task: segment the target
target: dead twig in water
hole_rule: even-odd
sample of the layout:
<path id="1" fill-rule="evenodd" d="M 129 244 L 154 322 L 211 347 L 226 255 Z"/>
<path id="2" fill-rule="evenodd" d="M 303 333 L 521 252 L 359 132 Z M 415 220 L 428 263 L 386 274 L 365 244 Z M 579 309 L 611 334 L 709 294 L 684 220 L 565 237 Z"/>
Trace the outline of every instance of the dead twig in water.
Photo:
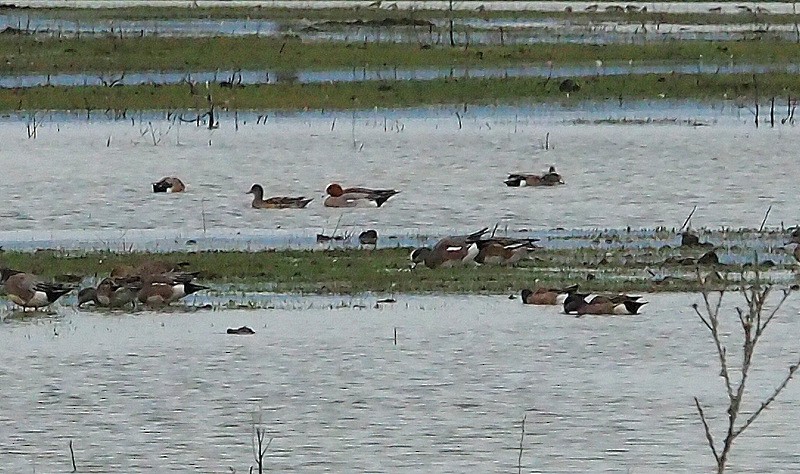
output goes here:
<path id="1" fill-rule="evenodd" d="M 759 232 L 762 232 L 771 210 L 771 205 L 770 205 L 767 210 L 759 228 Z"/>
<path id="2" fill-rule="evenodd" d="M 72 467 L 73 468 L 71 472 L 73 473 L 77 472 L 75 457 L 73 449 L 73 441 L 69 439 L 69 447 L 71 459 Z"/>
<path id="3" fill-rule="evenodd" d="M 522 473 L 521 465 L 521 461 L 523 453 L 523 444 L 525 432 L 525 424 L 527 413 L 523 417 L 521 424 L 521 435 L 519 447 L 518 466 L 518 473 Z"/>
<path id="4" fill-rule="evenodd" d="M 679 232 L 683 231 L 684 229 L 690 221 L 691 218 L 695 212 L 697 208 L 696 204 L 686 219 L 683 224 L 679 229 Z"/>

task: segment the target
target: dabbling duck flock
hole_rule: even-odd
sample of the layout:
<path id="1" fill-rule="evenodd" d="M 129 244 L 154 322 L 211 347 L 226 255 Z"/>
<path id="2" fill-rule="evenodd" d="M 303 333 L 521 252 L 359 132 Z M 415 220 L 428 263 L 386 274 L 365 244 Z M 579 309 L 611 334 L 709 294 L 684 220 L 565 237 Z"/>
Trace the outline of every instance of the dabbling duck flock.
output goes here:
<path id="1" fill-rule="evenodd" d="M 800 226 L 796 108 L 800 94 L 800 16 L 792 2 L 674 1 L 630 2 L 517 1 L 135 0 L 20 0 L 0 4 L 0 164 L 3 170 L 0 228 L 0 384 L 6 405 L 0 417 L 0 472 L 796 472 L 800 389 L 793 379 L 800 362 Z"/>

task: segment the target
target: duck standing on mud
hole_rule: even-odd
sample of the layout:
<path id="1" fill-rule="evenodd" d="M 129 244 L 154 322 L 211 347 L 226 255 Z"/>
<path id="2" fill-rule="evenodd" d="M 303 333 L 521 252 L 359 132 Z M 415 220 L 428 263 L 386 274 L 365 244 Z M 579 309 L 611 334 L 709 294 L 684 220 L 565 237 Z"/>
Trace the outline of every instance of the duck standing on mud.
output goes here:
<path id="1" fill-rule="evenodd" d="M 481 236 L 487 232 L 489 228 L 487 227 L 466 236 L 448 236 L 441 239 L 431 248 L 425 247 L 421 247 L 413 250 L 409 257 L 412 262 L 412 269 L 421 263 L 430 269 L 442 267 L 446 268 L 459 265 L 472 264 L 476 264 L 475 259 L 479 253 L 479 249 L 476 242 Z"/>
<path id="2" fill-rule="evenodd" d="M 22 307 L 24 312 L 27 308 L 39 308 L 51 305 L 59 298 L 73 290 L 74 287 L 58 283 L 50 283 L 42 281 L 35 275 L 3 267 L 0 271 L 0 281 L 9 300 Z"/>

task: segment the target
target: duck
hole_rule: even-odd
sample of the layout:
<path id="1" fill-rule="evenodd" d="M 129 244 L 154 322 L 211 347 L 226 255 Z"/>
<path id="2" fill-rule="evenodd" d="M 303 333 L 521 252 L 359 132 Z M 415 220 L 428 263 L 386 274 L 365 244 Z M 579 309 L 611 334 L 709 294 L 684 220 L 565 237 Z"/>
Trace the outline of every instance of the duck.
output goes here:
<path id="1" fill-rule="evenodd" d="M 170 273 L 186 273 L 181 270 L 188 266 L 189 262 L 177 262 L 177 263 L 161 260 L 148 259 L 140 262 L 138 266 L 126 265 L 120 265 L 113 268 L 110 274 L 111 279 L 135 279 L 143 276 L 152 275 L 158 275 Z"/>
<path id="2" fill-rule="evenodd" d="M 61 297 L 72 291 L 74 287 L 58 283 L 51 283 L 42 281 L 36 276 L 32 274 L 3 267 L 0 271 L 0 280 L 7 296 L 12 302 L 22 307 L 24 312 L 27 308 L 39 308 L 48 306 L 52 304 Z"/>
<path id="3" fill-rule="evenodd" d="M 489 264 L 512 265 L 527 257 L 530 252 L 540 247 L 534 244 L 540 239 L 532 238 L 496 238 L 492 237 L 487 239 L 479 239 L 475 241 L 478 247 L 479 252 L 475 259 L 478 264 Z"/>
<path id="4" fill-rule="evenodd" d="M 565 184 L 561 176 L 556 170 L 555 166 L 550 166 L 548 172 L 541 175 L 526 173 L 514 173 L 509 175 L 504 182 L 508 187 L 533 186 L 553 186 Z"/>
<path id="5" fill-rule="evenodd" d="M 242 335 L 251 335 L 255 334 L 255 331 L 247 326 L 241 326 L 243 327 L 235 328 L 228 328 L 226 331 L 227 334 Z"/>
<path id="6" fill-rule="evenodd" d="M 138 291 L 141 289 L 141 285 L 127 283 L 121 284 L 110 278 L 105 278 L 98 284 L 97 288 L 90 287 L 80 290 L 78 294 L 78 307 L 90 302 L 100 307 L 121 308 L 130 305 L 134 306 Z"/>
<path id="7" fill-rule="evenodd" d="M 412 269 L 421 263 L 431 269 L 440 267 L 447 268 L 459 265 L 476 264 L 475 260 L 479 253 L 479 249 L 476 241 L 489 230 L 487 227 L 468 235 L 464 236 L 448 236 L 441 239 L 431 248 L 425 247 L 421 247 L 412 251 L 409 258 L 412 260 Z"/>
<path id="8" fill-rule="evenodd" d="M 306 207 L 314 198 L 296 197 L 273 197 L 263 200 L 264 190 L 262 186 L 258 184 L 253 184 L 249 191 L 245 194 L 253 194 L 252 207 L 258 209 L 277 209 L 300 208 Z"/>
<path id="9" fill-rule="evenodd" d="M 581 315 L 585 314 L 606 315 L 614 314 L 617 315 L 629 315 L 638 314 L 639 309 L 649 302 L 641 300 L 641 296 L 635 296 L 624 294 L 608 296 L 604 295 L 584 294 L 573 292 L 567 296 L 563 304 L 565 314 L 574 314 Z"/>
<path id="10" fill-rule="evenodd" d="M 164 177 L 159 181 L 152 184 L 153 192 L 158 193 L 174 193 L 183 192 L 186 188 L 183 182 L 179 178 L 175 177 Z"/>
<path id="11" fill-rule="evenodd" d="M 343 188 L 339 183 L 331 183 L 326 188 L 326 192 L 327 196 L 323 203 L 327 207 L 356 207 L 369 206 L 380 207 L 390 198 L 401 191 L 390 189 L 374 189 L 359 187 Z"/>
<path id="12" fill-rule="evenodd" d="M 358 237 L 359 242 L 363 247 L 373 249 L 377 246 L 378 234 L 376 230 L 370 229 L 360 233 Z"/>
<path id="13" fill-rule="evenodd" d="M 540 287 L 535 290 L 525 289 L 521 290 L 521 299 L 523 304 L 540 305 L 562 305 L 568 296 L 578 290 L 578 285 L 575 284 L 570 286 L 562 288 L 548 288 Z"/>
<path id="14" fill-rule="evenodd" d="M 153 275 L 142 277 L 141 281 L 142 285 L 136 296 L 137 300 L 141 303 L 152 306 L 162 306 L 167 305 L 189 295 L 201 290 L 208 289 L 208 287 L 191 282 L 195 275 L 194 273 L 184 273 L 182 274 L 171 274 Z"/>
<path id="15" fill-rule="evenodd" d="M 800 244 L 800 226 L 798 226 L 791 229 L 789 230 L 793 231 L 790 234 L 790 239 L 786 244 L 786 245 L 794 243 Z"/>

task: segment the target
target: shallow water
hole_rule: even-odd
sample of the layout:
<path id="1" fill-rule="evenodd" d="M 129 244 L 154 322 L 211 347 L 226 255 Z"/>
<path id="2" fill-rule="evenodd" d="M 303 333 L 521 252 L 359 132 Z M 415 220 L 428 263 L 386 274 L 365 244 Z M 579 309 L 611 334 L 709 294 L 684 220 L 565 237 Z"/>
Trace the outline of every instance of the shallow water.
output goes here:
<path id="1" fill-rule="evenodd" d="M 364 68 L 319 71 L 229 70 L 184 72 L 178 71 L 154 71 L 127 73 L 80 73 L 0 75 L 0 88 L 23 88 L 45 86 L 70 86 L 101 85 L 117 81 L 119 85 L 174 84 L 192 81 L 202 84 L 206 82 L 218 83 L 224 81 L 243 85 L 289 83 L 313 84 L 318 83 L 343 82 L 414 80 L 430 80 L 446 78 L 482 78 L 549 77 L 554 79 L 599 76 L 659 74 L 761 74 L 769 72 L 790 73 L 800 73 L 800 65 L 710 64 L 701 61 L 690 64 L 633 64 L 626 64 L 567 66 L 553 66 L 483 67 L 419 68 L 415 69 L 395 68 L 370 69 Z"/>
<path id="2" fill-rule="evenodd" d="M 219 130 L 166 121 L 163 116 L 143 115 L 118 121 L 80 119 L 78 114 L 37 114 L 37 138 L 28 138 L 30 117 L 12 117 L 0 122 L 0 166 L 8 171 L 0 195 L 5 205 L 0 213 L 1 245 L 10 241 L 85 241 L 86 246 L 119 249 L 137 241 L 136 233 L 144 231 L 151 250 L 184 245 L 190 239 L 215 236 L 237 240 L 241 248 L 277 232 L 283 241 L 310 239 L 318 232 L 356 233 L 374 227 L 380 234 L 429 235 L 450 231 L 470 231 L 497 223 L 501 231 L 564 229 L 679 227 L 696 204 L 693 227 L 758 227 L 768 206 L 772 206 L 766 227 L 797 224 L 794 146 L 798 128 L 787 126 L 753 128 L 751 111 L 727 105 L 707 106 L 659 101 L 626 105 L 586 104 L 578 111 L 573 107 L 440 109 L 340 112 L 276 115 L 239 114 L 239 131 L 231 114 L 223 117 Z M 403 191 L 379 209 L 337 209 L 322 207 L 324 186 L 333 181 Z M 304 195 L 315 198 L 306 210 L 253 210 L 246 192 L 254 181 L 264 185 L 268 195 Z M 502 183 L 509 172 L 543 172 L 551 163 L 556 165 L 568 184 L 552 188 L 509 188 Z M 168 175 L 180 176 L 188 185 L 187 193 L 153 195 L 149 183 Z M 677 125 L 593 125 L 590 120 L 605 119 L 676 119 Z M 686 126 L 685 121 L 698 121 L 709 126 Z M 577 119 L 589 120 L 590 124 L 572 124 Z"/>
<path id="3" fill-rule="evenodd" d="M 281 21 L 254 19 L 208 19 L 202 18 L 178 20 L 76 20 L 48 17 L 26 11 L 21 14 L 0 14 L 0 31 L 10 28 L 27 33 L 53 36 L 58 38 L 84 35 L 143 36 L 268 36 L 275 37 L 294 36 L 307 40 L 328 40 L 351 42 L 379 42 L 444 44 L 448 41 L 449 23 L 445 20 L 433 20 L 431 26 L 406 27 L 396 26 L 349 25 L 345 23 L 316 22 L 304 19 Z M 772 23 L 729 24 L 721 17 L 720 23 L 699 25 L 656 22 L 628 23 L 624 18 L 618 21 L 564 20 L 545 19 L 537 20 L 511 18 L 487 20 L 475 17 L 455 20 L 455 41 L 459 44 L 520 44 L 565 43 L 605 44 L 616 43 L 639 43 L 675 40 L 705 40 L 730 41 L 755 38 L 760 35 L 791 40 L 795 39 L 794 25 Z"/>
<path id="4" fill-rule="evenodd" d="M 651 295 L 640 317 L 574 317 L 558 314 L 556 307 L 529 307 L 504 297 L 419 297 L 399 295 L 397 304 L 373 308 L 374 296 L 359 297 L 337 309 L 339 298 L 274 296 L 282 310 L 98 314 L 61 307 L 56 316 L 8 318 L 0 325 L 1 381 L 7 395 L 0 418 L 0 448 L 5 472 L 71 471 L 68 443 L 72 440 L 79 472 L 181 472 L 191 469 L 206 472 L 246 472 L 252 462 L 251 433 L 255 416 L 273 439 L 264 461 L 274 471 L 403 472 L 516 472 L 522 420 L 526 416 L 521 465 L 524 472 L 703 472 L 711 469 L 712 459 L 691 397 L 700 397 L 718 435 L 724 421 L 723 390 L 710 339 L 690 308 L 694 294 Z M 797 452 L 800 392 L 796 380 L 736 443 L 730 467 L 737 472 L 792 472 L 800 468 Z M 745 410 L 756 406 L 755 397 L 770 393 L 797 357 L 797 300 L 775 320 L 759 346 Z M 257 330 L 255 336 L 228 336 L 224 329 L 245 324 Z M 731 328 L 735 318 L 732 312 L 724 323 Z M 363 301 L 365 309 L 351 307 Z"/>
<path id="5" fill-rule="evenodd" d="M 754 11 L 758 8 L 763 8 L 770 12 L 783 14 L 792 13 L 792 4 L 788 2 L 676 2 L 672 1 L 656 2 L 604 2 L 582 1 L 516 1 L 496 0 L 485 2 L 481 0 L 470 0 L 451 3 L 447 0 L 401 0 L 382 3 L 382 7 L 388 9 L 432 9 L 445 10 L 451 8 L 461 10 L 475 10 L 481 7 L 488 10 L 505 11 L 563 11 L 568 5 L 575 10 L 582 10 L 594 5 L 601 11 L 609 7 L 630 5 L 639 8 L 647 6 L 649 12 L 670 12 L 674 13 L 693 12 L 707 12 L 712 8 L 719 8 L 721 13 L 742 13 L 740 5 Z M 190 2 L 183 0 L 18 0 L 13 3 L 18 6 L 45 7 L 114 8 L 136 6 L 167 6 L 190 7 L 259 6 L 286 8 L 373 8 L 373 0 L 197 0 Z"/>

